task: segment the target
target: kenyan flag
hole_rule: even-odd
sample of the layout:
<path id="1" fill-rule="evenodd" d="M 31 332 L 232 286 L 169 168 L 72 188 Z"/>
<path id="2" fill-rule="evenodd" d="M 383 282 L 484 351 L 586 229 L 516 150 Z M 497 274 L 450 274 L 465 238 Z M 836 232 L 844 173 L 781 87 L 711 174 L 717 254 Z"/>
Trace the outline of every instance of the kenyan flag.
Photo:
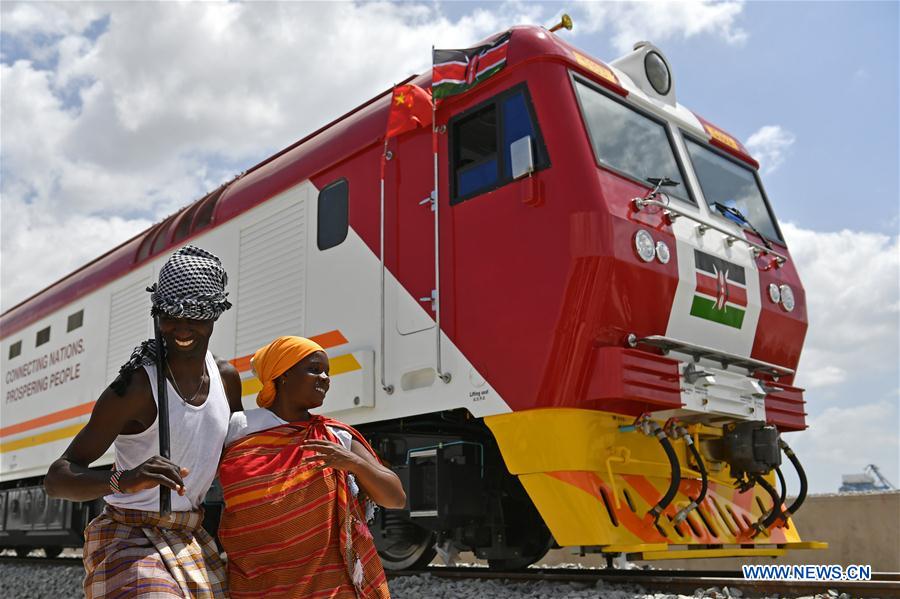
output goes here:
<path id="1" fill-rule="evenodd" d="M 495 74 L 505 66 L 511 32 L 507 32 L 490 43 L 467 49 L 433 49 L 433 65 L 432 96 L 436 100 L 465 92 L 480 82 Z"/>
<path id="2" fill-rule="evenodd" d="M 745 272 L 744 268 L 708 254 L 694 250 L 696 283 L 696 287 L 690 313 L 691 315 L 740 329 L 742 325 L 747 305 L 747 296 Z"/>

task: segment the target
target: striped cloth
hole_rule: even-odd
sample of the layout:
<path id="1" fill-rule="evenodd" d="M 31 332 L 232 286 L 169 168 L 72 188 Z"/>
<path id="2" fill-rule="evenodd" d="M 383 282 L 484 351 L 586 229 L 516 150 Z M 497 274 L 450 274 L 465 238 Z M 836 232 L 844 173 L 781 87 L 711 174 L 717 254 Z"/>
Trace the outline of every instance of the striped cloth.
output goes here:
<path id="1" fill-rule="evenodd" d="M 319 469 L 310 464 L 311 450 L 303 450 L 301 443 L 308 438 L 339 442 L 329 426 L 350 431 L 355 440 L 374 453 L 362 436 L 350 426 L 319 416 L 313 416 L 310 421 L 286 424 L 249 435 L 225 448 L 219 472 L 226 503 L 219 530 L 219 537 L 228 555 L 229 594 L 236 599 L 255 597 L 312 598 L 389 598 L 387 581 L 359 500 L 351 496 L 345 472 L 329 468 Z"/>
<path id="2" fill-rule="evenodd" d="M 103 512 L 89 524 L 85 531 L 84 556 L 85 575 L 84 590 L 86 598 L 113 597 L 117 598 L 134 597 L 187 597 L 201 599 L 226 597 L 226 573 L 214 541 L 202 527 L 203 511 L 174 512 L 162 519 L 158 513 L 117 508 L 108 505 Z"/>

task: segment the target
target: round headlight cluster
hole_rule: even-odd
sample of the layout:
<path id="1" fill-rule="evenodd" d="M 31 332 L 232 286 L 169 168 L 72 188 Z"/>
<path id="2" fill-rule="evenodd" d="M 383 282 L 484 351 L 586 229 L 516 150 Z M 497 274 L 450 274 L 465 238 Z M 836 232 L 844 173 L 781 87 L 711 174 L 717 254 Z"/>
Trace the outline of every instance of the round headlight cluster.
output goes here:
<path id="1" fill-rule="evenodd" d="M 795 300 L 792 288 L 786 284 L 782 284 L 779 288 L 780 292 L 781 304 L 784 309 L 789 312 L 793 311 L 795 304 Z"/>
<path id="2" fill-rule="evenodd" d="M 663 241 L 655 241 L 649 232 L 643 229 L 639 229 L 635 234 L 634 239 L 634 245 L 636 252 L 641 259 L 646 262 L 651 262 L 656 258 L 660 263 L 665 264 L 669 262 L 671 257 L 670 251 L 668 245 Z"/>
<path id="3" fill-rule="evenodd" d="M 655 244 L 653 239 L 649 233 L 645 230 L 642 229 L 637 231 L 634 238 L 634 243 L 636 251 L 639 257 L 646 262 L 649 262 L 653 260 L 655 256 Z"/>
<path id="4" fill-rule="evenodd" d="M 662 57 L 656 52 L 651 51 L 646 54 L 644 60 L 645 69 L 648 80 L 655 91 L 661 95 L 667 95 L 671 88 L 671 78 L 668 66 Z"/>
<path id="5" fill-rule="evenodd" d="M 781 298 L 781 294 L 779 286 L 775 283 L 771 283 L 768 287 L 768 291 L 770 299 L 772 302 L 777 304 L 780 303 Z"/>
<path id="6" fill-rule="evenodd" d="M 656 243 L 655 250 L 656 256 L 660 263 L 665 264 L 669 263 L 670 257 L 670 252 L 668 247 L 665 242 L 660 240 Z"/>

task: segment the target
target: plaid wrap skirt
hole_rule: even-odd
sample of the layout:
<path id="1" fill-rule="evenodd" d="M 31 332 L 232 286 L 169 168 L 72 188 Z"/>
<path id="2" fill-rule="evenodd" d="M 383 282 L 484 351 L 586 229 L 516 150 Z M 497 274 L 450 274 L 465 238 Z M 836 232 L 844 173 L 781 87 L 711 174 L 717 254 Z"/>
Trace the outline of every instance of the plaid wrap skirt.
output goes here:
<path id="1" fill-rule="evenodd" d="M 85 573 L 84 588 L 86 598 L 124 598 L 128 597 L 163 598 L 181 597 L 203 599 L 226 597 L 226 572 L 214 541 L 202 527 L 203 511 L 175 512 L 162 519 L 158 513 L 124 509 L 107 506 L 104 511 L 88 525 L 85 531 L 84 556 Z"/>

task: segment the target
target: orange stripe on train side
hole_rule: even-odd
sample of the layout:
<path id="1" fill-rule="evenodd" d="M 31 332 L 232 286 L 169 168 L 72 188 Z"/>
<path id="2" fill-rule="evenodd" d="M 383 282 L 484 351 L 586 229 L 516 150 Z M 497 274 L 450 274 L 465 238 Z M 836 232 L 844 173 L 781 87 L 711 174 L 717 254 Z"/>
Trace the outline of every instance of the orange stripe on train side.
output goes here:
<path id="1" fill-rule="evenodd" d="M 43 444 L 67 439 L 73 437 L 82 430 L 86 423 L 80 422 L 75 424 L 64 426 L 59 428 L 9 441 L 0 443 L 0 454 L 27 448 Z"/>
<path id="2" fill-rule="evenodd" d="M 83 404 L 41 416 L 30 420 L 0 428 L 0 438 L 25 431 L 59 422 L 87 414 L 91 412 L 96 402 L 90 401 Z"/>
<path id="3" fill-rule="evenodd" d="M 601 489 L 607 493 L 607 497 L 614 497 L 614 492 L 609 485 L 593 472 L 581 471 L 553 471 L 543 473 L 548 476 L 569 484 L 589 494 L 599 501 L 605 503 L 601 494 Z M 610 503 L 609 507 L 615 514 L 619 522 L 630 532 L 642 540 L 650 542 L 666 542 L 665 538 L 653 527 L 649 525 L 647 520 L 642 519 L 628 508 L 624 506 L 616 508 L 614 503 Z"/>
<path id="4" fill-rule="evenodd" d="M 334 330 L 308 338 L 326 349 L 344 344 L 348 342 L 344 335 L 338 330 Z M 250 361 L 253 355 L 251 354 L 245 356 L 232 359 L 231 362 L 239 372 L 244 372 L 250 370 Z"/>

